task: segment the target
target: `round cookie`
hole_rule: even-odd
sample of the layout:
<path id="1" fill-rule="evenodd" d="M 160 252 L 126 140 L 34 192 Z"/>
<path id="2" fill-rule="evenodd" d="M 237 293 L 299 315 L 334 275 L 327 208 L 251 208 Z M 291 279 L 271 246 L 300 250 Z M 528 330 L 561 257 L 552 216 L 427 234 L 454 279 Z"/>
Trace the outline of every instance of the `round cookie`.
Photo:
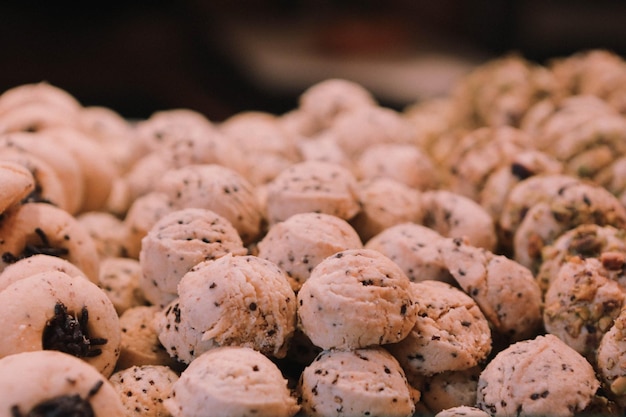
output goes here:
<path id="1" fill-rule="evenodd" d="M 126 247 L 128 252 L 127 256 L 131 258 L 138 259 L 141 251 L 142 240 L 158 220 L 174 210 L 168 196 L 165 194 L 157 192 L 151 192 L 140 197 L 132 202 L 123 220 L 126 230 L 127 242 Z"/>
<path id="2" fill-rule="evenodd" d="M 0 213 L 4 213 L 9 208 L 25 199 L 31 192 L 35 190 L 35 178 L 29 169 L 20 163 L 9 161 L 0 160 L 0 180 L 3 185 L 0 191 Z"/>
<path id="3" fill-rule="evenodd" d="M 295 214 L 305 212 L 319 212 L 334 215 L 345 220 L 351 219 L 360 210 L 357 193 L 357 182 L 355 176 L 346 168 L 338 164 L 314 160 L 310 160 L 294 164 L 277 175 L 272 181 L 267 184 L 267 218 L 270 225 L 286 219 Z"/>
<path id="4" fill-rule="evenodd" d="M 112 188 L 113 181 L 119 174 L 117 168 L 105 150 L 103 145 L 76 128 L 70 127 L 55 127 L 42 130 L 42 134 L 49 136 L 50 140 L 57 145 L 68 149 L 74 156 L 80 167 L 82 173 L 84 194 L 80 211 L 84 212 L 102 209 L 105 205 Z"/>
<path id="5" fill-rule="evenodd" d="M 602 226 L 595 224 L 583 224 L 563 233 L 553 242 L 542 249 L 541 257 L 542 261 L 536 276 L 537 281 L 544 292 L 548 289 L 552 280 L 556 277 L 561 266 L 569 257 L 576 256 L 583 258 L 596 258 L 600 259 L 603 253 L 626 254 L 626 230 L 608 226 Z"/>
<path id="6" fill-rule="evenodd" d="M 547 291 L 545 295 L 545 305 L 543 315 L 546 332 L 553 334 L 563 340 L 566 344 L 589 360 L 593 362 L 599 343 L 603 336 L 611 327 L 614 321 L 619 314 L 626 300 L 626 294 L 617 282 L 608 276 L 607 269 L 600 260 L 593 258 L 582 259 L 577 257 L 571 257 L 562 265 Z M 619 264 L 619 272 L 623 274 L 622 268 L 624 264 Z"/>
<path id="7" fill-rule="evenodd" d="M 316 83 L 306 89 L 298 98 L 298 109 L 310 122 L 315 127 L 314 132 L 326 129 L 331 126 L 335 119 L 342 114 L 361 107 L 377 106 L 378 104 L 376 100 L 372 94 L 360 84 L 345 79 L 337 78 L 331 78 Z"/>
<path id="8" fill-rule="evenodd" d="M 34 181 L 34 189 L 23 198 L 20 202 L 45 202 L 56 206 L 69 212 L 69 207 L 67 201 L 67 190 L 61 179 L 55 170 L 44 160 L 31 153 L 13 148 L 0 148 L 0 160 L 4 163 L 13 163 L 21 165 L 30 172 Z"/>
<path id="9" fill-rule="evenodd" d="M 489 417 L 490 415 L 489 413 L 476 407 L 468 406 L 457 406 L 448 409 L 442 410 L 436 414 L 435 413 L 435 417 Z"/>
<path id="10" fill-rule="evenodd" d="M 293 215 L 286 220 L 272 225 L 266 234 L 257 244 L 257 255 L 274 263 L 286 272 L 293 290 L 298 291 L 303 283 L 307 280 L 313 268 L 319 264 L 325 258 L 343 250 L 363 248 L 363 245 L 358 234 L 347 221 L 332 215 L 321 213 L 306 212 Z"/>
<path id="11" fill-rule="evenodd" d="M 263 214 L 252 184 L 237 172 L 224 166 L 213 164 L 200 164 L 196 165 L 189 165 L 182 168 L 170 170 L 161 178 L 155 186 L 155 191 L 166 194 L 174 209 L 193 208 L 201 208 L 208 209 L 227 219 L 238 232 L 244 244 L 248 244 L 254 241 L 260 233 L 263 219 Z"/>
<path id="12" fill-rule="evenodd" d="M 181 312 L 179 299 L 177 297 L 162 309 L 157 312 L 153 321 L 158 337 L 160 343 L 173 360 L 184 364 L 188 364 L 201 354 L 215 347 L 214 340 L 203 340 L 203 331 L 195 329 L 189 324 L 187 320 L 183 320 L 183 313 Z"/>
<path id="13" fill-rule="evenodd" d="M 597 350 L 595 360 L 597 371 L 603 385 L 610 394 L 622 407 L 626 406 L 626 310 L 622 309 L 620 313 L 615 320 L 611 328 L 603 335 Z"/>
<path id="14" fill-rule="evenodd" d="M 417 282 L 425 280 L 434 280 L 452 283 L 454 281 L 446 266 L 441 249 L 441 245 L 449 245 L 449 240 L 441 235 L 436 231 L 423 225 L 409 222 L 392 226 L 384 230 L 366 242 L 365 248 L 379 251 L 400 266 L 412 282 Z"/>
<path id="15" fill-rule="evenodd" d="M 135 306 L 124 311 L 119 317 L 121 331 L 120 354 L 115 370 L 122 370 L 133 366 L 156 365 L 162 365 L 177 368 L 178 362 L 173 358 L 169 354 L 159 340 L 155 320 L 161 309 L 156 306 Z"/>
<path id="16" fill-rule="evenodd" d="M 94 241 L 77 219 L 66 211 L 62 209 L 46 203 L 27 203 L 19 206 L 4 215 L 0 222 L 0 253 L 2 257 L 0 264 L 0 271 L 22 258 L 37 254 L 47 254 L 62 257 L 77 266 L 92 282 L 97 283 L 99 276 L 99 256 Z"/>
<path id="17" fill-rule="evenodd" d="M 36 132 L 51 128 L 71 126 L 75 126 L 77 121 L 78 111 L 71 109 L 57 107 L 53 104 L 42 101 L 26 102 L 15 107 L 7 109 L 0 114 L 0 133 L 25 132 Z"/>
<path id="18" fill-rule="evenodd" d="M 360 181 L 357 185 L 357 190 L 360 210 L 350 222 L 358 233 L 362 241 L 366 242 L 371 238 L 386 229 L 397 224 L 408 222 L 421 223 L 424 217 L 421 194 L 418 190 L 411 188 L 405 184 L 394 179 L 381 177 L 375 179 Z"/>
<path id="19" fill-rule="evenodd" d="M 7 134 L 0 135 L 0 149 L 6 149 L 13 150 L 30 154 L 43 161 L 54 171 L 63 185 L 65 192 L 65 205 L 62 207 L 72 214 L 76 214 L 82 206 L 84 195 L 83 173 L 80 164 L 73 153 L 64 147 L 57 144 L 43 133 L 23 132 L 15 132 Z"/>
<path id="20" fill-rule="evenodd" d="M 416 409 L 404 372 L 394 357 L 381 347 L 373 347 L 364 349 L 346 350 L 327 350 L 320 353 L 316 359 L 302 372 L 298 388 L 302 401 L 302 410 L 304 414 L 311 417 L 367 416 L 411 417 Z"/>
<path id="21" fill-rule="evenodd" d="M 118 316 L 112 304 L 103 291 L 87 279 L 70 276 L 63 272 L 51 270 L 26 277 L 13 283 L 0 292 L 0 307 L 1 315 L 7 323 L 0 329 L 0 357 L 5 357 L 19 352 L 41 350 L 60 350 L 80 358 L 92 365 L 105 376 L 111 376 L 120 352 L 120 329 Z"/>
<path id="22" fill-rule="evenodd" d="M 181 373 L 180 377 L 174 384 L 171 398 L 165 400 L 164 404 L 173 417 L 189 417 L 203 415 L 210 409 L 213 417 L 224 417 L 250 415 L 261 417 L 292 417 L 297 414 L 300 408 L 287 386 L 287 382 L 276 365 L 261 353 L 250 348 L 230 346 L 213 349 L 200 355 Z"/>
<path id="23" fill-rule="evenodd" d="M 64 259 L 57 256 L 42 254 L 36 254 L 19 260 L 7 266 L 0 274 L 0 292 L 14 282 L 38 273 L 54 270 L 65 273 L 72 277 L 77 277 L 86 278 L 84 272 L 79 269 L 76 265 Z"/>
<path id="24" fill-rule="evenodd" d="M 128 252 L 126 247 L 127 241 L 127 229 L 123 220 L 111 213 L 104 211 L 90 211 L 88 212 L 83 212 L 75 216 L 78 221 L 92 238 L 95 244 L 99 255 L 102 260 L 109 257 L 126 257 Z"/>
<path id="25" fill-rule="evenodd" d="M 487 365 L 479 377 L 477 392 L 477 407 L 493 415 L 530 415 L 573 416 L 588 406 L 600 385 L 593 368 L 582 356 L 555 336 L 549 334 L 531 339 L 514 343 L 497 354 Z"/>
<path id="26" fill-rule="evenodd" d="M 180 322 L 202 333 L 202 340 L 217 346 L 235 345 L 253 348 L 269 356 L 280 358 L 285 356 L 296 326 L 296 297 L 283 271 L 270 261 L 252 255 L 238 256 L 228 254 L 216 259 L 199 263 L 183 276 L 178 286 L 180 309 Z"/>
<path id="27" fill-rule="evenodd" d="M 443 372 L 469 369 L 484 361 L 491 350 L 492 341 L 489 323 L 474 300 L 462 291 L 446 283 L 438 281 L 425 280 L 417 283 L 412 282 L 410 287 L 413 302 L 416 306 L 417 319 L 411 332 L 402 340 L 387 346 L 388 350 L 395 356 L 406 372 L 417 373 L 428 376 Z"/>
<path id="28" fill-rule="evenodd" d="M 378 178 L 389 178 L 402 183 L 411 188 L 422 191 L 435 188 L 438 184 L 437 169 L 434 163 L 428 155 L 417 146 L 410 144 L 381 144 L 373 145 L 364 150 L 355 163 L 356 175 L 360 180 Z"/>
<path id="29" fill-rule="evenodd" d="M 69 113 L 77 112 L 81 109 L 82 105 L 77 99 L 66 90 L 44 81 L 40 82 L 22 84 L 8 89 L 0 94 L 0 114 L 24 104 L 35 102 L 48 104 L 56 108 L 62 109 Z"/>
<path id="30" fill-rule="evenodd" d="M 128 309 L 137 306 L 145 305 L 148 303 L 140 286 L 141 266 L 138 260 L 124 257 L 107 257 L 100 262 L 99 278 L 98 285 L 106 294 L 113 304 L 119 316 Z"/>
<path id="31" fill-rule="evenodd" d="M 14 354 L 0 359 L 0 415 L 4 417 L 32 415 L 61 415 L 65 416 L 84 415 L 98 417 L 124 417 L 126 414 L 120 398 L 105 376 L 92 366 L 76 357 L 57 351 L 33 351 Z"/>
<path id="32" fill-rule="evenodd" d="M 522 265 L 502 255 L 497 255 L 486 250 L 469 245 L 457 239 L 448 239 L 447 245 L 442 244 L 441 248 L 446 266 L 460 287 L 477 302 L 481 310 L 493 327 L 493 331 L 512 340 L 520 340 L 535 336 L 542 327 L 542 293 L 531 271 Z"/>
<path id="33" fill-rule="evenodd" d="M 142 289 L 152 288 L 144 293 L 147 299 L 154 304 L 158 304 L 162 296 L 155 299 L 152 295 L 154 290 L 175 296 L 180 279 L 194 266 L 203 261 L 216 259 L 229 253 L 238 256 L 248 254 L 237 231 L 226 218 L 209 209 L 188 207 L 170 212 L 157 221 L 143 239 L 139 259 L 141 268 L 140 285 Z"/>
<path id="34" fill-rule="evenodd" d="M 170 415 L 164 405 L 164 401 L 171 398 L 174 383 L 179 379 L 178 375 L 170 367 L 154 365 L 146 365 L 144 366 L 135 366 L 115 372 L 109 379 L 110 383 L 118 393 L 120 399 L 126 410 L 126 417 L 138 416 L 158 417 Z"/>
<path id="35" fill-rule="evenodd" d="M 449 371 L 433 375 L 425 380 L 421 392 L 421 400 L 433 414 L 450 408 L 468 406 L 474 406 L 476 403 L 476 393 L 479 376 L 482 370 L 481 366 L 478 366 L 467 369 L 458 371 Z"/>
<path id="36" fill-rule="evenodd" d="M 473 200 L 460 194 L 441 189 L 426 191 L 421 194 L 421 200 L 423 215 L 422 224 L 435 230 L 443 236 L 453 238 L 462 238 L 472 245 L 491 251 L 496 249 L 497 241 L 496 228 L 492 218 L 483 207 Z"/>
<path id="37" fill-rule="evenodd" d="M 327 258 L 315 267 L 297 295 L 298 303 L 298 314 L 301 328 L 314 344 L 324 349 L 340 348 L 353 349 L 398 342 L 407 336 L 417 321 L 416 306 L 413 302 L 409 279 L 397 264 L 379 252 L 368 249 L 352 249 L 339 252 Z"/>

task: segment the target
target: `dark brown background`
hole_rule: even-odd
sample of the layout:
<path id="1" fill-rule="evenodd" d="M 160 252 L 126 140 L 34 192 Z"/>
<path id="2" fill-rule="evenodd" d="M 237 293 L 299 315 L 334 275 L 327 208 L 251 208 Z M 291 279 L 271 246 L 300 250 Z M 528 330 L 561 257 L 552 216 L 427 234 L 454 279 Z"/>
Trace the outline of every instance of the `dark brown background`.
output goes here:
<path id="1" fill-rule="evenodd" d="M 291 109 L 296 103 L 296 94 L 277 94 L 251 82 L 223 50 L 216 24 L 224 14 L 300 16 L 312 13 L 334 16 L 398 16 L 411 25 L 446 34 L 495 56 L 515 50 L 540 63 L 550 57 L 566 55 L 584 49 L 602 47 L 626 55 L 626 2 L 604 0 L 522 1 L 476 0 L 316 1 L 242 1 L 163 0 L 127 1 L 118 0 L 89 2 L 67 1 L 6 0 L 0 3 L 0 92 L 19 84 L 44 80 L 70 91 L 84 104 L 109 106 L 129 118 L 144 118 L 157 110 L 179 107 L 191 108 L 202 112 L 215 121 L 243 110 L 263 110 L 278 113 Z"/>

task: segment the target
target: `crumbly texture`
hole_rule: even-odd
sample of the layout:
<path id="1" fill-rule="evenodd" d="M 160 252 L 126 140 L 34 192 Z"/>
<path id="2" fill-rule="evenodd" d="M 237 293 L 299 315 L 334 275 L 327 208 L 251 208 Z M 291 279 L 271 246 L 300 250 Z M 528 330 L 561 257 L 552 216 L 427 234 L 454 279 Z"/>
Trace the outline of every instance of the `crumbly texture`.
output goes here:
<path id="1" fill-rule="evenodd" d="M 474 300 L 461 290 L 443 282 L 427 280 L 411 284 L 412 300 L 417 307 L 417 320 L 412 330 L 403 340 L 387 347 L 408 372 L 422 374 L 428 376 L 447 371 L 464 370 L 474 367 L 487 358 L 491 350 L 491 334 L 489 323 Z"/>
<path id="2" fill-rule="evenodd" d="M 594 369 L 585 358 L 567 345 L 554 335 L 546 335 L 515 343 L 498 353 L 487 365 L 479 378 L 477 392 L 477 407 L 493 415 L 535 415 L 572 416 L 586 408 L 600 385 L 595 376 Z"/>
<path id="3" fill-rule="evenodd" d="M 135 416 L 161 417 L 170 415 L 164 405 L 164 401 L 171 398 L 174 383 L 178 380 L 179 376 L 170 368 L 166 366 L 150 365 L 143 366 L 134 366 L 114 373 L 109 379 L 110 383 L 117 392 L 122 403 L 126 410 L 126 417 Z"/>
<path id="4" fill-rule="evenodd" d="M 305 415 L 315 417 L 326 417 L 350 415 L 358 415 L 411 417 L 416 408 L 404 372 L 398 362 L 385 349 L 378 347 L 371 348 L 350 350 L 325 350 L 302 372 L 298 388 L 302 401 L 302 409 Z"/>
<path id="5" fill-rule="evenodd" d="M 96 246 L 99 256 L 103 259 L 109 257 L 127 257 L 128 249 L 126 248 L 127 236 L 127 229 L 124 224 L 123 220 L 111 213 L 104 211 L 91 211 L 77 215 L 76 218 L 82 226 L 92 238 Z"/>
<path id="6" fill-rule="evenodd" d="M 253 415 L 261 417 L 292 417 L 300 410 L 296 399 L 291 393 L 278 367 L 264 355 L 253 349 L 233 346 L 213 349 L 199 356 L 183 371 L 179 379 L 174 383 L 171 397 L 163 402 L 173 417 L 188 417 L 204 415 L 209 409 L 214 417 L 227 417 L 237 415 Z"/>
<path id="7" fill-rule="evenodd" d="M 215 346 L 244 346 L 253 348 L 267 355 L 280 358 L 285 356 L 296 326 L 296 296 L 290 285 L 284 272 L 277 265 L 253 255 L 237 256 L 229 254 L 217 259 L 199 263 L 183 276 L 178 287 L 181 323 L 200 332 L 202 341 Z"/>
<path id="8" fill-rule="evenodd" d="M 603 386 L 608 389 L 612 396 L 623 408 L 626 404 L 626 310 L 622 310 L 610 329 L 603 335 L 596 353 L 596 368 L 601 379 Z"/>
<path id="9" fill-rule="evenodd" d="M 413 302 L 409 279 L 393 261 L 375 250 L 363 249 L 354 249 L 340 252 L 325 259 L 313 271 L 298 293 L 298 314 L 301 328 L 314 344 L 324 349 L 338 348 L 352 349 L 398 342 L 406 337 L 417 321 L 416 306 Z"/>
<path id="10" fill-rule="evenodd" d="M 257 256 L 272 262 L 284 270 L 294 291 L 298 291 L 302 285 L 308 278 L 314 267 L 327 257 L 344 250 L 362 248 L 363 244 L 356 230 L 346 221 L 338 217 L 322 213 L 307 212 L 296 214 L 284 221 L 274 224 L 257 244 Z"/>
<path id="11" fill-rule="evenodd" d="M 216 259 L 229 253 L 236 255 L 245 255 L 247 251 L 236 229 L 226 218 L 209 209 L 195 208 L 190 207 L 172 211 L 157 221 L 143 239 L 139 259 L 141 270 L 140 284 L 142 288 L 153 286 L 155 291 L 170 294 L 174 297 L 177 293 L 177 287 L 180 280 L 191 268 L 202 261 Z M 161 297 L 157 299 L 150 298 L 151 302 L 156 304 Z"/>
<path id="12" fill-rule="evenodd" d="M 74 403 L 79 398 L 86 401 L 96 416 L 122 417 L 126 415 L 124 407 L 117 393 L 105 376 L 96 369 L 85 362 L 73 356 L 57 351 L 40 350 L 36 351 L 17 353 L 0 359 L 0 414 L 4 416 L 12 416 L 16 415 L 15 409 L 25 416 L 36 407 L 41 407 L 52 402 L 58 403 L 70 399 Z"/>
<path id="13" fill-rule="evenodd" d="M 545 295 L 544 324 L 546 331 L 557 336 L 569 346 L 590 360 L 594 360 L 596 351 L 603 336 L 611 327 L 622 308 L 626 299 L 626 295 L 617 282 L 608 277 L 607 271 L 600 260 L 593 258 L 582 259 L 573 256 L 563 264 Z"/>
<path id="14" fill-rule="evenodd" d="M 442 249 L 446 266 L 460 287 L 477 302 L 481 310 L 493 327 L 494 331 L 512 340 L 521 340 L 536 335 L 540 330 L 542 323 L 542 296 L 541 291 L 530 270 L 517 262 L 506 257 L 467 244 L 455 239 L 449 239 L 446 245 L 442 245 Z"/>

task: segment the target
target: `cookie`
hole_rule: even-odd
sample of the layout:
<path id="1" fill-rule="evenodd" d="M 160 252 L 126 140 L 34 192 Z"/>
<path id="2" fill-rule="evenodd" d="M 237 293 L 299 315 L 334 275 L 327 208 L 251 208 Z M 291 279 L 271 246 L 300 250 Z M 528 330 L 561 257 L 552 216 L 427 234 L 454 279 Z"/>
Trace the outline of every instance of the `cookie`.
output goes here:
<path id="1" fill-rule="evenodd" d="M 361 180 L 373 179 L 381 177 L 393 179 L 406 185 L 411 188 L 422 191 L 436 188 L 439 184 L 437 168 L 431 158 L 417 146 L 410 144 L 379 144 L 373 145 L 364 150 L 355 163 L 356 176 Z"/>
<path id="2" fill-rule="evenodd" d="M 75 216 L 78 221 L 91 237 L 95 244 L 98 254 L 102 260 L 109 257 L 127 257 L 128 251 L 126 247 L 127 243 L 127 229 L 124 221 L 115 215 L 106 211 L 91 211 L 80 213 Z"/>
<path id="3" fill-rule="evenodd" d="M 622 309 L 611 327 L 602 337 L 596 352 L 595 362 L 597 371 L 603 385 L 609 393 L 610 397 L 615 399 L 621 407 L 626 406 L 626 333 L 625 329 L 626 311 Z"/>
<path id="4" fill-rule="evenodd" d="M 584 357 L 553 335 L 549 334 L 515 343 L 498 353 L 487 365 L 479 377 L 477 392 L 477 407 L 493 415 L 535 415 L 572 416 L 588 407 L 600 384 L 595 375 L 594 370 Z"/>
<path id="5" fill-rule="evenodd" d="M 352 350 L 325 350 L 302 372 L 298 388 L 302 401 L 302 412 L 308 416 L 322 416 L 326 417 L 347 415 L 396 416 L 411 417 L 416 409 L 404 372 L 394 357 L 381 347 L 371 347 Z"/>
<path id="6" fill-rule="evenodd" d="M 244 244 L 249 244 L 257 238 L 261 231 L 263 216 L 259 202 L 255 194 L 253 185 L 237 172 L 224 166 L 213 164 L 198 164 L 168 171 L 158 182 L 155 186 L 155 190 L 166 195 L 171 203 L 174 209 L 193 208 L 201 208 L 208 209 L 227 219 L 238 232 Z"/>
<path id="7" fill-rule="evenodd" d="M 127 252 L 127 256 L 134 259 L 138 259 L 141 251 L 141 242 L 157 221 L 169 213 L 175 210 L 166 194 L 157 192 L 152 192 L 138 198 L 132 202 L 126 214 L 123 219 L 124 226 L 126 230 L 127 241 L 126 246 Z"/>
<path id="8" fill-rule="evenodd" d="M 5 267 L 0 274 L 0 292 L 14 282 L 19 280 L 41 272 L 52 271 L 59 271 L 67 274 L 72 277 L 79 277 L 87 279 L 83 271 L 79 269 L 76 265 L 63 258 L 57 256 L 44 254 L 36 254 L 19 260 Z"/>
<path id="9" fill-rule="evenodd" d="M 547 291 L 551 282 L 557 275 L 560 268 L 570 257 L 591 258 L 596 258 L 600 259 L 603 253 L 626 254 L 626 231 L 610 226 L 602 226 L 595 224 L 583 224 L 561 234 L 556 240 L 542 249 L 541 256 L 541 264 L 537 273 L 536 278 L 543 292 Z"/>
<path id="10" fill-rule="evenodd" d="M 482 370 L 482 366 L 476 366 L 468 369 L 455 371 L 448 371 L 433 375 L 425 379 L 421 393 L 421 400 L 428 408 L 433 415 L 445 410 L 457 407 L 470 407 L 476 405 L 476 395 L 479 376 Z"/>
<path id="11" fill-rule="evenodd" d="M 124 257 L 108 257 L 101 260 L 100 265 L 98 285 L 106 294 L 113 304 L 119 316 L 126 310 L 134 307 L 148 304 L 140 285 L 141 271 L 141 266 L 138 260 Z"/>
<path id="12" fill-rule="evenodd" d="M 303 331 L 315 345 L 325 349 L 353 349 L 398 342 L 406 337 L 417 321 L 416 306 L 413 302 L 409 279 L 394 262 L 379 252 L 369 249 L 352 249 L 339 252 L 325 259 L 313 269 L 309 278 L 302 286 L 297 294 L 300 325 Z"/>
<path id="13" fill-rule="evenodd" d="M 431 190 L 423 192 L 420 197 L 423 215 L 422 224 L 435 230 L 443 236 L 453 238 L 462 238 L 472 245 L 491 251 L 496 249 L 497 242 L 496 227 L 492 218 L 483 207 L 473 200 L 463 195 L 445 190 Z"/>
<path id="14" fill-rule="evenodd" d="M 592 362 L 602 337 L 611 327 L 623 307 L 626 297 L 623 288 L 614 280 L 609 277 L 605 266 L 599 259 L 591 258 L 583 259 L 573 256 L 563 263 L 556 276 L 545 294 L 545 306 L 543 314 L 545 328 L 547 332 L 557 336 L 573 349 Z M 622 275 L 623 264 L 619 264 L 617 268 Z"/>
<path id="15" fill-rule="evenodd" d="M 0 94 L 0 113 L 4 113 L 9 110 L 28 103 L 45 103 L 56 108 L 62 109 L 69 113 L 78 112 L 82 106 L 80 102 L 70 93 L 64 89 L 44 81 L 40 82 L 21 84 L 6 90 Z"/>
<path id="16" fill-rule="evenodd" d="M 229 253 L 236 255 L 246 255 L 247 251 L 237 231 L 226 218 L 209 209 L 197 208 L 190 208 L 175 210 L 158 220 L 143 239 L 139 259 L 141 269 L 140 284 L 141 288 L 154 287 L 161 292 L 176 295 L 178 283 L 184 274 L 197 264 L 203 261 L 216 259 Z M 155 305 L 160 300 L 151 298 L 152 291 L 146 291 L 146 297 Z"/>
<path id="17" fill-rule="evenodd" d="M 277 175 L 272 181 L 267 184 L 267 218 L 270 225 L 285 220 L 295 214 L 305 212 L 319 212 L 334 215 L 345 220 L 351 219 L 360 210 L 357 193 L 357 182 L 355 176 L 346 168 L 338 164 L 312 160 L 294 164 Z"/>
<path id="18" fill-rule="evenodd" d="M 274 263 L 286 272 L 293 290 L 298 291 L 302 285 L 308 278 L 313 268 L 319 264 L 325 258 L 343 250 L 363 248 L 363 245 L 359 236 L 352 226 L 346 221 L 338 217 L 322 213 L 307 212 L 293 215 L 286 220 L 272 225 L 266 234 L 257 244 L 257 255 Z"/>
<path id="19" fill-rule="evenodd" d="M 297 108 L 306 118 L 314 128 L 308 130 L 312 134 L 324 130 L 331 126 L 337 117 L 344 113 L 348 112 L 361 107 L 377 106 L 378 104 L 376 100 L 372 94 L 360 84 L 344 79 L 338 78 L 331 78 L 314 84 L 306 89 L 298 98 L 298 104 Z"/>
<path id="20" fill-rule="evenodd" d="M 542 327 L 542 296 L 541 291 L 530 270 L 522 265 L 502 255 L 497 255 L 487 250 L 469 245 L 457 239 L 449 239 L 448 244 L 442 245 L 443 257 L 446 266 L 460 288 L 475 300 L 483 313 L 493 327 L 493 332 L 511 340 L 522 340 L 536 335 Z"/>
<path id="21" fill-rule="evenodd" d="M 438 281 L 424 280 L 410 285 L 413 303 L 415 303 L 417 319 L 411 332 L 401 341 L 388 345 L 388 350 L 392 353 L 407 372 L 429 376 L 443 372 L 469 369 L 484 361 L 491 350 L 492 341 L 489 323 L 474 300 L 461 290 L 443 282 Z"/>
<path id="22" fill-rule="evenodd" d="M 285 356 L 296 325 L 296 297 L 283 271 L 270 261 L 252 255 L 238 256 L 227 254 L 215 260 L 210 260 L 199 263 L 183 276 L 178 286 L 180 309 L 180 321 L 202 333 L 202 341 L 210 342 L 215 346 L 246 346 L 257 350 L 269 356 L 280 358 Z"/>
<path id="23" fill-rule="evenodd" d="M 447 268 L 442 253 L 441 246 L 450 244 L 447 238 L 430 228 L 413 222 L 408 222 L 389 227 L 370 239 L 365 244 L 365 248 L 379 251 L 400 266 L 412 282 L 417 282 L 425 280 L 436 280 L 450 283 L 454 281 Z"/>
<path id="24" fill-rule="evenodd" d="M 62 257 L 75 265 L 94 283 L 98 282 L 99 266 L 100 259 L 94 241 L 77 219 L 66 211 L 50 204 L 42 203 L 27 203 L 19 206 L 10 212 L 5 214 L 0 222 L 0 252 L 2 256 L 0 271 L 20 259 L 37 254 L 46 254 Z"/>
<path id="25" fill-rule="evenodd" d="M 81 277 L 72 277 L 63 272 L 51 270 L 26 277 L 13 283 L 0 292 L 0 310 L 7 323 L 0 331 L 0 358 L 21 352 L 41 350 L 57 350 L 71 354 L 89 363 L 105 376 L 109 376 L 113 371 L 120 352 L 120 335 L 119 318 L 112 304 L 104 292 L 93 283 Z"/>
<path id="26" fill-rule="evenodd" d="M 358 198 L 361 209 L 350 222 L 358 233 L 362 241 L 366 242 L 371 238 L 388 228 L 397 224 L 409 222 L 419 223 L 423 221 L 424 214 L 422 206 L 422 200 L 420 192 L 394 179 L 382 178 L 360 181 L 357 185 Z"/>
<path id="27" fill-rule="evenodd" d="M 110 383 L 117 392 L 122 403 L 126 410 L 126 416 L 151 416 L 156 417 L 170 414 L 164 406 L 164 401 L 171 398 L 174 383 L 179 379 L 178 375 L 173 370 L 166 366 L 150 365 L 143 366 L 135 366 L 115 372 L 109 379 Z"/>
<path id="28" fill-rule="evenodd" d="M 157 328 L 155 324 L 155 320 L 161 311 L 160 307 L 154 306 L 141 305 L 128 308 L 121 313 L 119 317 L 121 332 L 120 351 L 120 355 L 116 365 L 116 370 L 122 370 L 133 366 L 156 365 L 168 366 L 174 369 L 178 369 L 178 363 L 166 350 L 159 340 Z"/>
<path id="29" fill-rule="evenodd" d="M 84 415 L 122 417 L 126 415 L 124 407 L 116 391 L 106 377 L 91 365 L 69 354 L 50 350 L 17 353 L 0 359 L 0 390 L 4 393 L 0 397 L 0 415 L 5 416 L 40 415 Z"/>
<path id="30" fill-rule="evenodd" d="M 242 152 L 247 165 L 247 171 L 246 178 L 254 185 L 266 183 L 270 181 L 284 169 L 292 164 L 301 160 L 295 137 L 286 130 L 279 121 L 279 117 L 267 112 L 255 111 L 245 111 L 234 114 L 219 124 L 219 131 L 225 135 L 225 140 L 231 143 Z"/>
<path id="31" fill-rule="evenodd" d="M 487 417 L 491 415 L 483 410 L 479 408 L 470 406 L 459 406 L 446 409 L 442 410 L 435 415 L 435 417 Z"/>
<path id="32" fill-rule="evenodd" d="M 17 204 L 27 197 L 34 190 L 36 185 L 34 176 L 28 168 L 21 164 L 16 162 L 0 160 L 0 176 L 3 186 L 0 192 L 0 213 L 4 212 L 10 207 Z"/>
<path id="33" fill-rule="evenodd" d="M 276 365 L 261 353 L 250 348 L 230 346 L 213 349 L 200 355 L 182 372 L 179 379 L 174 383 L 171 398 L 165 400 L 164 405 L 174 417 L 182 417 L 202 415 L 209 409 L 215 417 L 225 417 L 237 415 L 253 415 L 261 417 L 291 417 L 297 414 L 300 408 L 287 386 L 287 382 Z"/>
<path id="34" fill-rule="evenodd" d="M 29 154 L 42 161 L 52 169 L 61 182 L 65 191 L 65 196 L 64 203 L 62 207 L 72 214 L 77 214 L 82 205 L 84 196 L 83 174 L 79 163 L 68 149 L 55 143 L 43 133 L 25 132 L 16 132 L 7 134 L 0 135 L 0 149 L 8 149 Z"/>

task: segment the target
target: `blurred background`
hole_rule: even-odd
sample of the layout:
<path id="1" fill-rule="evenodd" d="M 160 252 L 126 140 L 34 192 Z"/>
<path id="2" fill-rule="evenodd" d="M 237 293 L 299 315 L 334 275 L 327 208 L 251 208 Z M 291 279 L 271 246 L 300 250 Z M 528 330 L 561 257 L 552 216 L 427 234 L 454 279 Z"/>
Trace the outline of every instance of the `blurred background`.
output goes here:
<path id="1" fill-rule="evenodd" d="M 0 91 L 25 83 L 47 81 L 70 92 L 85 105 L 106 105 L 128 118 L 145 118 L 155 111 L 183 107 L 200 111 L 216 122 L 244 110 L 261 110 L 279 114 L 294 108 L 299 94 L 310 85 L 329 77 L 343 77 L 359 82 L 372 91 L 383 105 L 399 108 L 428 97 L 447 94 L 456 79 L 487 60 L 513 51 L 539 63 L 587 49 L 602 47 L 626 56 L 626 2 L 622 0 L 510 0 L 395 0 L 383 1 L 269 0 L 91 1 L 4 0 L 0 4 Z"/>

